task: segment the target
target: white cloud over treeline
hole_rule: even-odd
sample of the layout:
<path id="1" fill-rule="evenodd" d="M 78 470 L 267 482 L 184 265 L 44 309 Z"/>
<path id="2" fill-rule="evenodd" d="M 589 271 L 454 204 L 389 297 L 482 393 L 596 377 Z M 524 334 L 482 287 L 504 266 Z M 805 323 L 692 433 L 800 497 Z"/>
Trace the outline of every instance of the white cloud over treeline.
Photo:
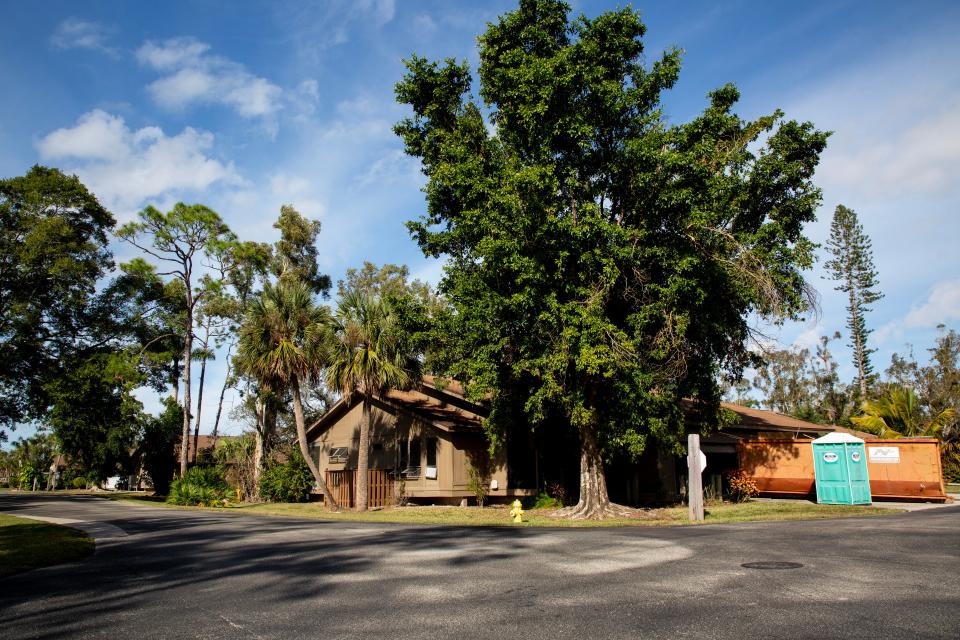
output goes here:
<path id="1" fill-rule="evenodd" d="M 214 144 L 214 134 L 189 127 L 174 135 L 167 135 L 159 127 L 147 126 L 135 130 L 128 127 L 123 118 L 98 109 L 82 115 L 74 126 L 56 129 L 43 137 L 35 144 L 43 160 L 66 161 L 71 171 L 75 171 L 105 205 L 121 218 L 128 217 L 150 199 L 168 199 L 184 192 L 202 191 L 218 184 L 239 184 L 243 182 L 232 163 L 226 163 L 208 155 Z"/>

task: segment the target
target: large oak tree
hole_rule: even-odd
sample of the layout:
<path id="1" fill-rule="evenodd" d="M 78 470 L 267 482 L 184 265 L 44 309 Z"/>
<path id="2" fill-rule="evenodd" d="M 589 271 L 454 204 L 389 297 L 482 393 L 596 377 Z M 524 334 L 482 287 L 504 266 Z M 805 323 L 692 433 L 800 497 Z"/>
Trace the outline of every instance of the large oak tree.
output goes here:
<path id="1" fill-rule="evenodd" d="M 646 30 L 637 13 L 627 8 L 591 18 L 569 16 L 569 5 L 553 0 L 522 0 L 518 9 L 502 17 L 480 37 L 480 102 L 471 95 L 472 76 L 466 64 L 412 57 L 396 92 L 414 113 L 395 127 L 409 154 L 420 159 L 426 177 L 427 214 L 408 226 L 425 255 L 449 257 L 441 289 L 455 308 L 448 329 L 448 373 L 465 381 L 473 397 L 492 392 L 488 432 L 497 440 L 510 422 L 538 429 L 574 427 L 581 441 L 580 497 L 571 517 L 600 517 L 624 511 L 609 502 L 603 471 L 603 455 L 623 450 L 638 456 L 652 435 L 664 446 L 678 448 L 684 422 L 681 399 L 691 397 L 706 414 L 719 413 L 718 375 L 738 375 L 748 361 L 749 314 L 782 317 L 798 316 L 806 307 L 808 289 L 800 271 L 811 265 L 813 244 L 803 236 L 803 224 L 813 219 L 821 194 L 810 182 L 828 136 L 807 123 L 783 120 L 781 113 L 745 122 L 732 111 L 740 93 L 729 84 L 711 93 L 703 114 L 689 122 L 673 124 L 663 115 L 660 96 L 678 80 L 681 52 L 673 50 L 646 66 L 641 38 Z"/>

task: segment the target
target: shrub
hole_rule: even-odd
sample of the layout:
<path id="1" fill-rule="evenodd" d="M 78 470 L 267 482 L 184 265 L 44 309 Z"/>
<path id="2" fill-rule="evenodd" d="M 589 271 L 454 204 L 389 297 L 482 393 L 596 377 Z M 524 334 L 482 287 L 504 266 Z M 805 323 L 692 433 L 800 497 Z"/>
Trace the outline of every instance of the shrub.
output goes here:
<path id="1" fill-rule="evenodd" d="M 309 500 L 310 491 L 314 484 L 314 478 L 299 449 L 292 449 L 288 462 L 281 464 L 273 464 L 261 473 L 259 488 L 261 498 L 270 502 L 305 502 Z"/>
<path id="2" fill-rule="evenodd" d="M 563 483 L 556 482 L 547 484 L 546 489 L 546 494 L 550 497 L 559 502 L 558 507 L 561 507 L 568 503 L 567 500 L 567 494 L 566 489 Z"/>
<path id="3" fill-rule="evenodd" d="M 222 470 L 216 467 L 193 467 L 181 478 L 171 483 L 169 494 L 166 501 L 171 504 L 184 505 L 211 506 L 223 506 L 229 494 L 229 487 L 224 478 Z"/>
<path id="4" fill-rule="evenodd" d="M 725 474 L 728 482 L 731 498 L 736 502 L 744 502 L 755 496 L 759 493 L 755 482 L 752 477 L 745 471 L 741 469 L 738 469 L 729 471 Z"/>
<path id="5" fill-rule="evenodd" d="M 85 489 L 87 486 L 87 478 L 80 476 L 71 479 L 70 486 L 75 489 Z"/>
<path id="6" fill-rule="evenodd" d="M 469 481 L 467 485 L 468 490 L 474 493 L 478 506 L 482 508 L 488 493 L 488 479 L 478 470 L 472 466 L 469 469 Z"/>
<path id="7" fill-rule="evenodd" d="M 255 437 L 248 433 L 236 438 L 219 440 L 214 453 L 214 457 L 219 465 L 225 469 L 225 475 L 228 483 L 239 489 L 241 498 L 247 501 L 253 501 L 257 499 L 257 486 L 255 480 L 256 473 L 255 456 Z"/>
<path id="8" fill-rule="evenodd" d="M 559 499 L 551 496 L 545 492 L 541 492 L 534 498 L 532 497 L 525 500 L 524 509 L 555 509 L 563 507 L 563 502 Z"/>

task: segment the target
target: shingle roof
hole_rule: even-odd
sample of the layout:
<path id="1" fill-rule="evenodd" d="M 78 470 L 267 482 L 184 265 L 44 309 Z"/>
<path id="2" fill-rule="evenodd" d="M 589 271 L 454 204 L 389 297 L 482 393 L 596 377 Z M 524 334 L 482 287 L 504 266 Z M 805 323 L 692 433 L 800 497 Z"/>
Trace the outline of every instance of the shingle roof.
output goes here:
<path id="1" fill-rule="evenodd" d="M 378 397 L 378 401 L 409 413 L 444 431 L 458 431 L 477 432 L 481 430 L 483 418 L 488 414 L 487 408 L 464 398 L 464 389 L 456 380 L 442 383 L 432 376 L 424 376 L 419 385 L 407 390 L 390 390 Z M 331 426 L 343 415 L 362 400 L 362 394 L 357 393 L 348 398 L 343 398 L 332 406 L 327 412 L 307 428 L 308 439 L 314 437 Z"/>

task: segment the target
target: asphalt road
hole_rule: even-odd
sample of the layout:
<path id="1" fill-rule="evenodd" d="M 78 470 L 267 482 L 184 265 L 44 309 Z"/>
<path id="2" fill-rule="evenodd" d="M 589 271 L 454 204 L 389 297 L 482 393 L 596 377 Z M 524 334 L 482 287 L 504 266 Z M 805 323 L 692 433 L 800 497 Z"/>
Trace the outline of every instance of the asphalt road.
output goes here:
<path id="1" fill-rule="evenodd" d="M 285 638 L 578 638 L 960 638 L 960 506 L 864 519 L 656 528 L 579 529 L 451 528 L 325 522 L 139 507 L 86 497 L 36 497 L 0 493 L 0 512 L 84 521 L 98 536 L 97 554 L 85 561 L 0 579 L 0 638 Z M 756 569 L 742 566 L 753 563 L 799 563 L 796 568 Z"/>

